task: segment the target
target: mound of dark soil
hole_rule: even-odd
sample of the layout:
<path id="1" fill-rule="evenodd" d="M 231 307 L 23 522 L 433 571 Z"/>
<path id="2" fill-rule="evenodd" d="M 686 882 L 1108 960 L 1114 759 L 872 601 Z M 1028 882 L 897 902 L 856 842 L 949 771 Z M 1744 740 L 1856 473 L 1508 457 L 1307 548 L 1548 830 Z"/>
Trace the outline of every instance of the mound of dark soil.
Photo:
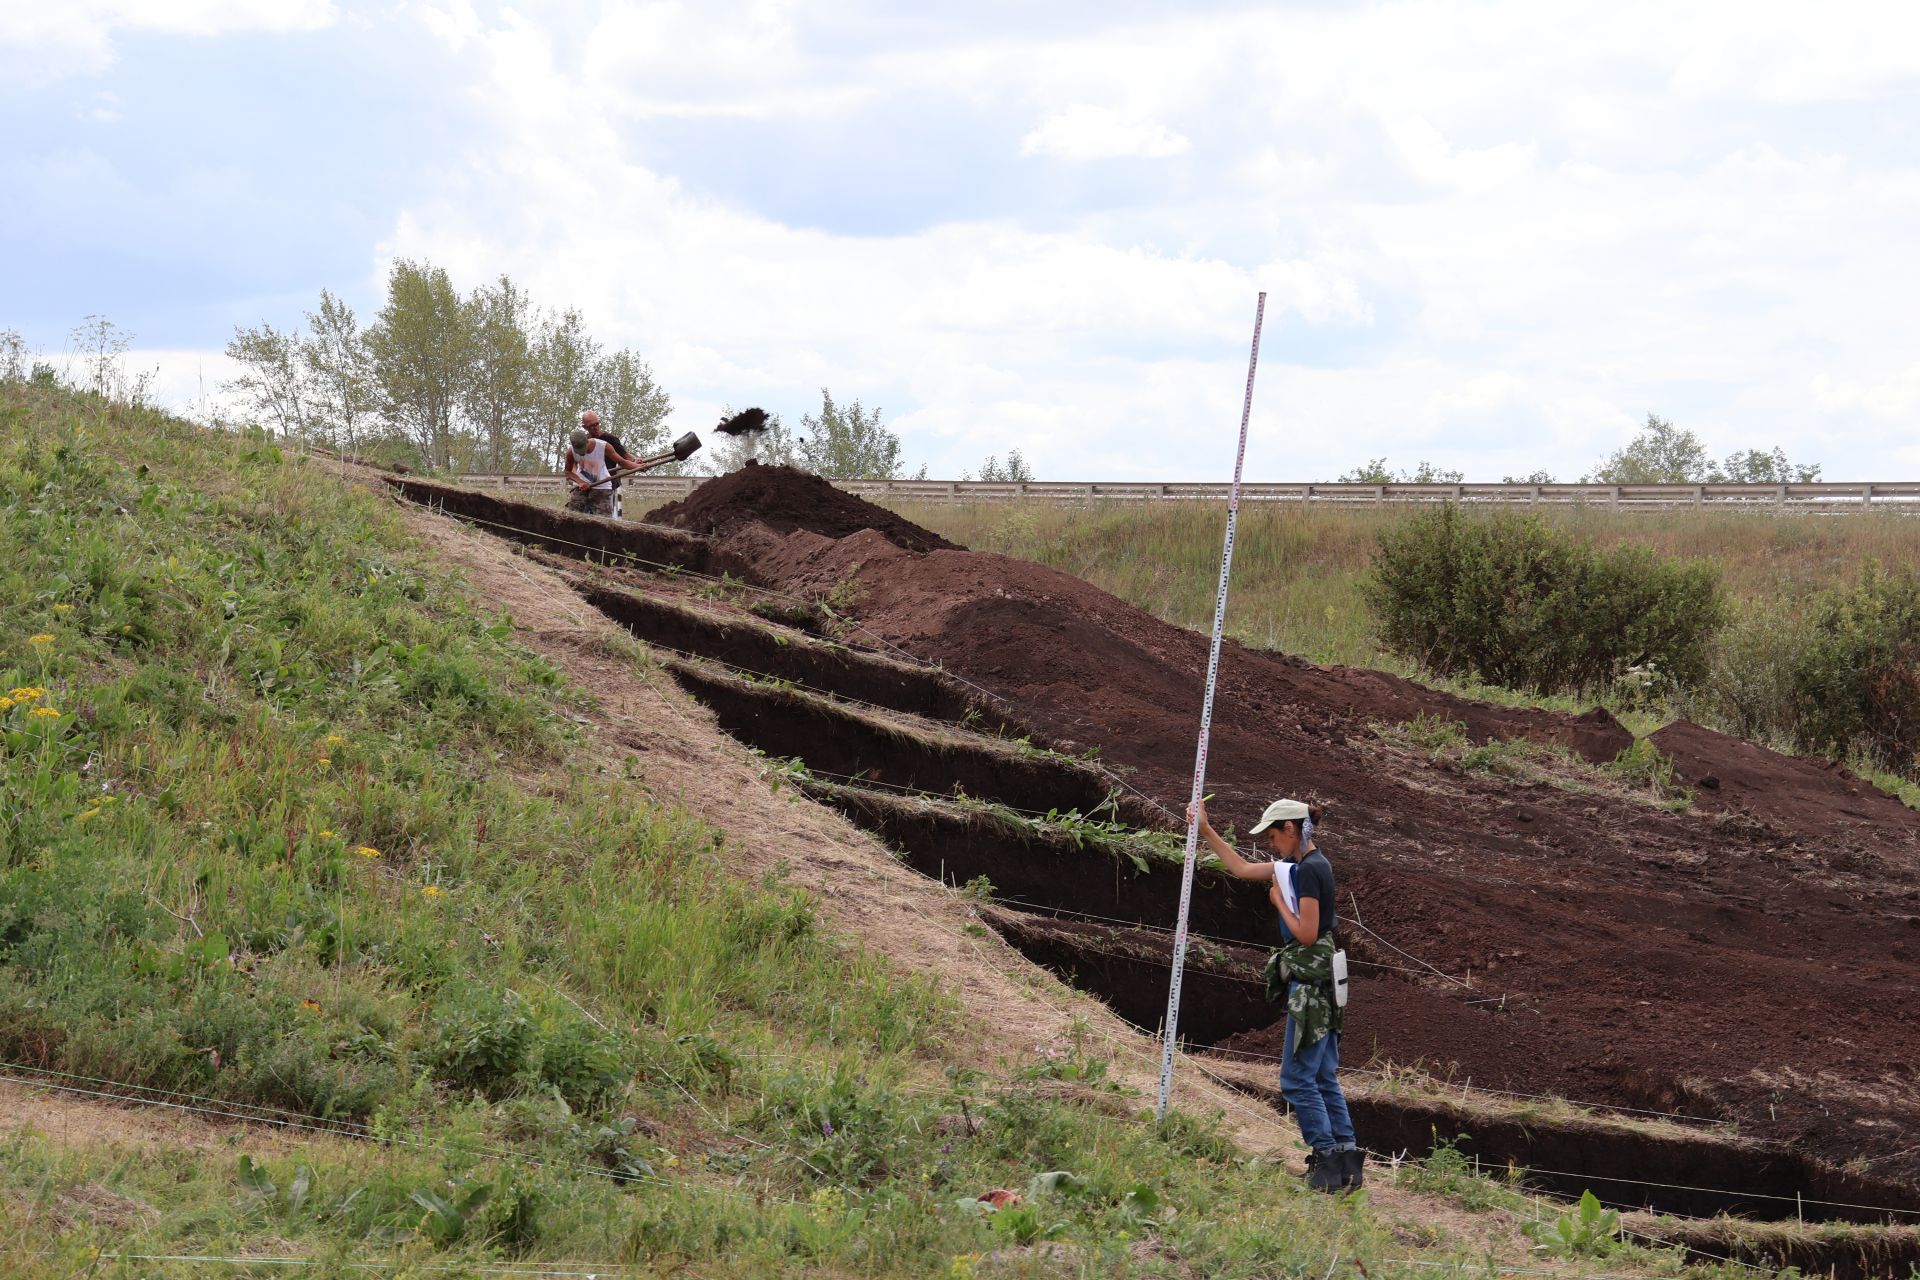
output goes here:
<path id="1" fill-rule="evenodd" d="M 1673 759 L 1676 776 L 1695 789 L 1695 806 L 1705 810 L 1746 813 L 1791 829 L 1818 832 L 1868 821 L 1898 826 L 1914 821 L 1915 814 L 1900 802 L 1837 763 L 1826 760 L 1783 756 L 1767 748 L 1680 720 L 1651 735 L 1651 741 Z"/>
<path id="2" fill-rule="evenodd" d="M 1603 711 L 1580 717 L 1502 708 L 1437 692 L 1380 672 L 1331 667 L 1231 646 L 1224 652 L 1208 782 L 1217 823 L 1246 829 L 1276 793 L 1316 799 L 1326 807 L 1325 840 L 1340 875 L 1342 931 L 1364 950 L 1349 1061 L 1421 1062 L 1485 1085 L 1734 1118 L 1743 1132 L 1796 1143 L 1837 1163 L 1864 1157 L 1876 1175 L 1920 1181 L 1920 921 L 1920 820 L 1847 773 L 1681 725 L 1655 738 L 1699 796 L 1696 810 L 1675 814 L 1603 774 L 1476 771 L 1386 739 L 1375 728 L 1426 716 L 1463 722 L 1474 741 L 1516 737 L 1563 744 L 1594 763 L 1609 762 L 1631 737 Z M 853 583 L 857 618 L 870 632 L 1005 698 L 1040 734 L 1071 749 L 1090 747 L 1173 815 L 1188 794 L 1208 643 L 1057 570 L 944 546 L 913 526 L 882 528 L 874 509 L 797 473 L 769 468 L 701 489 L 689 528 L 720 531 L 717 545 L 768 585 L 805 594 Z M 1235 1047 L 1278 1053 L 1278 1027 L 1236 1036 Z"/>
<path id="3" fill-rule="evenodd" d="M 644 516 L 647 523 L 668 525 L 706 536 L 726 536 L 753 522 L 783 534 L 802 530 L 835 539 L 872 529 L 896 547 L 915 552 L 964 549 L 894 514 L 840 489 L 818 476 L 792 467 L 751 464 L 703 484 L 686 498 L 655 509 Z"/>

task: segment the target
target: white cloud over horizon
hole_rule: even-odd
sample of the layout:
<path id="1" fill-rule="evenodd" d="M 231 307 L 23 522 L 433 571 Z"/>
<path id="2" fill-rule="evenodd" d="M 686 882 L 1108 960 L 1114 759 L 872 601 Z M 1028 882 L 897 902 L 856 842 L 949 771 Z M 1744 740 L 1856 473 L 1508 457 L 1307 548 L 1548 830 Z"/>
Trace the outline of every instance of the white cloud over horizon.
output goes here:
<path id="1" fill-rule="evenodd" d="M 1866 6 L 1436 3 L 1165 12 L 1071 6 L 1049 20 L 994 6 L 940 18 L 872 3 L 616 3 L 515 7 L 437 0 L 396 10 L 296 5 L 333 54 L 432 68 L 408 88 L 446 136 L 382 188 L 359 182 L 347 158 L 325 193 L 365 238 L 324 243 L 359 279 L 277 277 L 213 309 L 269 304 L 284 325 L 325 286 L 371 304 L 393 256 L 430 258 L 468 287 L 506 271 L 550 305 L 578 305 L 602 339 L 641 350 L 676 401 L 676 424 L 696 428 L 723 403 L 762 402 L 797 419 L 824 386 L 887 408 L 913 459 L 949 474 L 1019 444 L 1045 476 L 1198 478 L 1230 466 L 1255 291 L 1270 293 L 1249 469 L 1264 478 L 1326 478 L 1374 456 L 1408 468 L 1423 458 L 1491 480 L 1544 467 L 1569 479 L 1630 437 L 1650 410 L 1696 430 L 1718 452 L 1777 445 L 1839 478 L 1885 478 L 1920 461 L 1903 428 L 1920 409 L 1910 297 L 1919 281 L 1920 167 L 1901 126 L 1920 90 L 1920 13 Z M 11 168 L 37 200 L 67 173 L 155 201 L 92 134 L 44 143 Z M 78 72 L 72 129 L 128 128 L 142 108 L 108 60 Z M 263 29 L 265 5 L 205 0 L 148 27 L 215 43 Z M 244 158 L 165 204 L 185 237 L 194 202 L 241 190 L 270 212 L 277 192 L 251 193 Z M 0 19 L 0 46 L 76 50 L 86 41 Z M 223 346 L 228 329 L 168 331 L 169 361 Z M 82 6 L 110 48 L 134 4 Z M 111 282 L 84 309 L 115 314 Z"/>

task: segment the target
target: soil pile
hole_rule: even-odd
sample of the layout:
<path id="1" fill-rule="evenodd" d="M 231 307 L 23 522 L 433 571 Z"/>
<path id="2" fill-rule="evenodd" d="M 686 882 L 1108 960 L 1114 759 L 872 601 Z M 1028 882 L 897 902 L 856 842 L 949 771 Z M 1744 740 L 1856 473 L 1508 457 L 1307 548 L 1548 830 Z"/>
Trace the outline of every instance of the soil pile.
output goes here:
<path id="1" fill-rule="evenodd" d="M 1325 805 L 1324 839 L 1340 873 L 1342 932 L 1364 962 L 1349 1025 L 1349 1061 L 1420 1062 L 1487 1086 L 1736 1119 L 1745 1133 L 1798 1143 L 1838 1163 L 1864 1157 L 1878 1174 L 1920 1183 L 1920 949 L 1920 822 L 1900 805 L 1873 797 L 1851 776 L 1682 725 L 1657 738 L 1701 800 L 1679 813 L 1597 771 L 1549 760 L 1506 774 L 1497 760 L 1474 770 L 1376 731 L 1421 716 L 1461 721 L 1474 741 L 1513 737 L 1561 744 L 1591 762 L 1609 762 L 1631 737 L 1603 711 L 1579 717 L 1497 707 L 1440 693 L 1380 672 L 1334 668 L 1230 645 L 1224 652 L 1209 775 L 1217 824 L 1245 830 L 1275 793 L 1314 799 Z M 768 467 L 749 484 L 699 490 L 685 503 L 763 583 L 800 594 L 837 589 L 870 631 L 1005 698 L 1044 735 L 1068 749 L 1090 747 L 1173 816 L 1187 796 L 1208 642 L 1058 571 L 1000 556 L 902 544 L 872 521 L 810 520 L 805 476 Z M 1235 1047 L 1278 1055 L 1279 1027 L 1235 1037 Z M 762 508 L 777 512 L 788 528 L 761 521 Z"/>
<path id="2" fill-rule="evenodd" d="M 1896 826 L 1913 822 L 1914 812 L 1840 764 L 1825 760 L 1783 756 L 1764 747 L 1681 720 L 1651 735 L 1651 741 L 1673 760 L 1676 776 L 1695 789 L 1695 806 L 1707 811 L 1742 813 L 1813 833 L 1865 823 Z"/>
<path id="3" fill-rule="evenodd" d="M 832 540 L 872 529 L 897 548 L 920 552 L 938 549 L 961 550 L 956 544 L 838 488 L 821 477 L 787 466 L 771 466 L 751 463 L 702 485 L 686 498 L 648 512 L 645 522 L 671 526 L 705 536 L 724 537 L 753 522 L 783 535 L 804 529 Z"/>

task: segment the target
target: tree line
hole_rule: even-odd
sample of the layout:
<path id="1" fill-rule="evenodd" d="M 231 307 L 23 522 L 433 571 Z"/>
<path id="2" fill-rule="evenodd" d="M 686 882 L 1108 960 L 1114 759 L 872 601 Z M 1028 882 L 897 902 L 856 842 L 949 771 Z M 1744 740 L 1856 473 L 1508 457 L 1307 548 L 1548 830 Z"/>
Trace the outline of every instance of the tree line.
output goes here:
<path id="1" fill-rule="evenodd" d="M 325 289 L 303 328 L 277 329 L 270 323 L 238 328 L 225 351 L 243 370 L 227 387 L 256 420 L 286 435 L 355 453 L 406 454 L 428 469 L 496 471 L 552 467 L 556 448 L 583 408 L 593 407 L 638 451 L 660 443 L 671 403 L 644 359 L 629 349 L 609 349 L 589 334 L 577 309 L 538 309 L 524 289 L 505 275 L 462 295 L 442 267 L 400 258 L 390 269 L 384 305 L 364 327 L 349 305 Z"/>
<path id="2" fill-rule="evenodd" d="M 654 453 L 666 445 L 671 399 L 638 352 L 606 348 L 589 334 L 577 309 L 543 310 L 506 274 L 463 295 L 442 267 L 400 258 L 390 269 L 384 305 L 364 327 L 349 305 L 325 289 L 301 328 L 238 327 L 225 351 L 242 369 L 225 387 L 247 415 L 287 437 L 442 471 L 550 470 L 579 412 L 591 407 L 634 454 Z M 767 431 L 751 438 L 715 438 L 687 469 L 716 473 L 734 469 L 748 459 L 795 466 L 837 478 L 886 479 L 908 477 L 902 442 L 879 408 L 837 399 L 823 386 L 819 408 L 803 415 L 796 431 L 771 413 Z M 981 478 L 1031 479 L 1031 471 L 1016 449 L 1005 462 L 989 457 Z"/>
<path id="3" fill-rule="evenodd" d="M 1737 450 L 1720 461 L 1713 460 L 1696 434 L 1650 412 L 1637 437 L 1579 477 L 1578 483 L 1619 484 L 1657 484 L 1745 483 L 1760 484 L 1811 483 L 1821 478 L 1821 465 L 1792 463 L 1781 448 Z M 1465 475 L 1461 471 L 1441 468 L 1423 460 L 1414 471 L 1394 471 L 1381 456 L 1339 477 L 1339 482 L 1370 484 L 1413 483 L 1460 483 Z M 1524 476 L 1504 476 L 1502 484 L 1553 484 L 1559 482 L 1548 471 L 1538 470 Z"/>

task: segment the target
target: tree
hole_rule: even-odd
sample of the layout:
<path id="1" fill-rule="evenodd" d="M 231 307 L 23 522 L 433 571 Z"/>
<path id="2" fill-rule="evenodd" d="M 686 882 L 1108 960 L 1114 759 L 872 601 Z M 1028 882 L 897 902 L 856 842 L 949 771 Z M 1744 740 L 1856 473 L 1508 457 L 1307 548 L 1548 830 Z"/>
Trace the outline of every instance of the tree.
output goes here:
<path id="1" fill-rule="evenodd" d="M 858 399 L 845 406 L 837 405 L 828 389 L 823 387 L 820 413 L 803 416 L 802 427 L 808 434 L 799 441 L 796 462 L 819 475 L 842 479 L 898 479 L 902 473 L 901 442 L 897 434 L 883 424 L 881 408 L 866 410 Z"/>
<path id="2" fill-rule="evenodd" d="M 982 465 L 978 479 L 984 482 L 998 482 L 1019 483 L 1034 480 L 1033 472 L 1018 448 L 1011 449 L 1004 464 L 996 455 L 990 455 Z"/>
<path id="3" fill-rule="evenodd" d="M 369 353 L 352 308 L 323 288 L 318 311 L 307 312 L 308 336 L 300 345 L 300 361 L 306 381 L 307 423 L 309 431 L 350 452 L 359 448 L 366 427 L 378 407 Z"/>
<path id="4" fill-rule="evenodd" d="M 581 314 L 571 308 L 545 319 L 535 348 L 537 437 L 548 441 L 547 452 L 572 429 L 582 411 L 591 407 L 598 387 L 596 377 L 600 344 L 586 334 Z"/>
<path id="5" fill-rule="evenodd" d="M 390 272 L 387 302 L 365 337 L 384 414 L 392 425 L 414 440 L 427 466 L 440 469 L 450 469 L 457 411 L 470 359 L 471 342 L 465 306 L 444 269 L 399 258 Z"/>
<path id="6" fill-rule="evenodd" d="M 1440 483 L 1449 484 L 1460 483 L 1465 476 L 1461 471 L 1440 468 L 1425 460 L 1421 461 L 1413 472 L 1396 473 L 1388 469 L 1386 457 L 1378 457 L 1338 478 L 1338 483 L 1376 484 L 1410 483 L 1429 484 Z"/>
<path id="7" fill-rule="evenodd" d="M 1819 479 L 1822 468 L 1819 464 L 1801 465 L 1790 463 L 1782 449 L 1776 447 L 1769 452 L 1753 449 L 1735 452 L 1728 457 L 1719 472 L 1711 478 L 1717 481 L 1763 484 L 1812 483 Z"/>
<path id="8" fill-rule="evenodd" d="M 1645 425 L 1635 439 L 1605 460 L 1586 481 L 1608 484 L 1699 483 L 1710 480 L 1710 465 L 1705 447 L 1693 432 L 1675 427 L 1671 422 L 1649 412 Z"/>
<path id="9" fill-rule="evenodd" d="M 469 365 L 461 396 L 462 408 L 478 433 L 480 455 L 489 471 L 506 471 L 520 441 L 533 435 L 535 368 L 528 324 L 530 305 L 526 295 L 503 273 L 494 284 L 476 288 L 465 303 L 466 323 L 470 333 Z"/>
<path id="10" fill-rule="evenodd" d="M 280 332 L 264 321 L 257 329 L 237 328 L 224 353 L 241 365 L 243 373 L 224 384 L 225 390 L 239 394 L 248 413 L 262 424 L 274 426 L 284 438 L 305 438 L 309 429 L 306 370 L 301 341 L 295 332 Z"/>
<path id="11" fill-rule="evenodd" d="M 1522 477 L 1504 476 L 1502 483 L 1509 484 L 1545 485 L 1558 483 L 1554 476 L 1543 469 L 1537 469 Z"/>
<path id="12" fill-rule="evenodd" d="M 1811 482 L 1821 473 L 1818 465 L 1792 465 L 1782 450 L 1763 451 L 1754 449 L 1733 452 L 1721 465 L 1710 461 L 1704 443 L 1692 432 L 1650 413 L 1640 434 L 1629 444 L 1609 457 L 1592 475 L 1581 479 L 1605 484 L 1700 483 L 1766 483 Z"/>
<path id="13" fill-rule="evenodd" d="M 670 396 L 654 381 L 650 366 L 634 352 L 621 348 L 599 361 L 594 377 L 595 389 L 593 398 L 604 423 L 635 454 L 651 453 L 666 440 L 665 420 L 671 408 Z"/>

